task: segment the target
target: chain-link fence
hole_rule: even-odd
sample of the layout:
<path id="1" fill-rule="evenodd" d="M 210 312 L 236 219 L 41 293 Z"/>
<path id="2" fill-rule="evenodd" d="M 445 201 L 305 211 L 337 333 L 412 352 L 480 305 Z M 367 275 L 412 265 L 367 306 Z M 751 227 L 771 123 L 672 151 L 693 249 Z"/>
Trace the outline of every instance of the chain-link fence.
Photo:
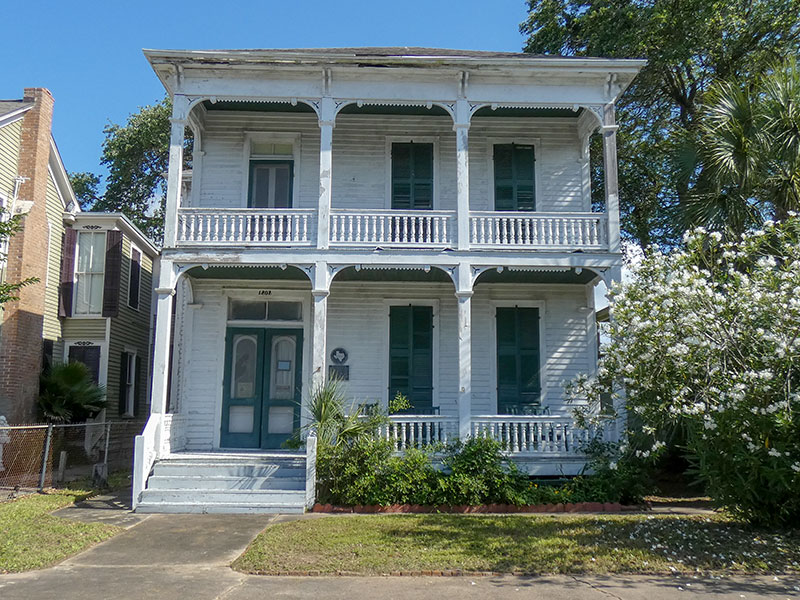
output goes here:
<path id="1" fill-rule="evenodd" d="M 134 438 L 143 428 L 144 423 L 140 421 L 123 421 L 57 425 L 0 426 L 0 489 L 43 489 L 47 487 L 56 487 L 80 480 L 97 485 L 105 483 L 110 472 L 123 469 L 130 470 L 132 463 Z"/>

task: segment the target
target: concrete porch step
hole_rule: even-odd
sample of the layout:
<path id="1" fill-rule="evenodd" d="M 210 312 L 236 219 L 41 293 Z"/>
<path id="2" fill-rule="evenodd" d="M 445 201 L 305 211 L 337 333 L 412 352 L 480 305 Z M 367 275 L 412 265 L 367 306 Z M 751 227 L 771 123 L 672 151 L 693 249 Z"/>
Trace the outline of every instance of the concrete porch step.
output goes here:
<path id="1" fill-rule="evenodd" d="M 269 503 L 265 504 L 211 503 L 206 504 L 194 502 L 170 502 L 158 503 L 142 502 L 136 507 L 136 512 L 166 514 L 270 514 L 274 513 L 285 514 L 301 514 L 306 510 L 303 503 L 295 503 L 279 505 Z"/>
<path id="2" fill-rule="evenodd" d="M 305 490 L 261 490 L 239 489 L 148 489 L 143 491 L 141 501 L 147 503 L 176 503 L 187 502 L 203 504 L 223 503 L 228 504 L 236 504 L 287 505 L 297 503 L 303 504 L 305 497 Z"/>
<path id="3" fill-rule="evenodd" d="M 147 490 L 166 489 L 176 489 L 199 490 L 203 489 L 224 490 L 305 490 L 305 476 L 288 476 L 278 473 L 268 476 L 252 476 L 244 477 L 228 475 L 153 475 L 148 479 Z"/>
<path id="4" fill-rule="evenodd" d="M 158 462 L 154 465 L 153 474 L 160 476 L 211 476 L 215 475 L 233 477 L 274 477 L 278 478 L 291 477 L 305 477 L 305 462 L 300 463 L 295 461 L 283 463 L 258 463 L 232 462 L 204 462 L 167 460 Z"/>

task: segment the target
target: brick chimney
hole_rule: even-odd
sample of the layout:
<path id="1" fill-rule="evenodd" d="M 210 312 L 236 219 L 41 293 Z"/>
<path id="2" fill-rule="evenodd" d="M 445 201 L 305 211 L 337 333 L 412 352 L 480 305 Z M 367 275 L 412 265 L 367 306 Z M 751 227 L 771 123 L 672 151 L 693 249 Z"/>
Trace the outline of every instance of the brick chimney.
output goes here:
<path id="1" fill-rule="evenodd" d="M 19 291 L 20 300 L 4 304 L 0 334 L 0 415 L 5 415 L 11 424 L 32 422 L 35 418 L 43 349 L 43 320 L 45 301 L 45 282 L 48 253 L 48 226 L 46 212 L 46 196 L 54 99 L 48 89 L 42 88 L 24 88 L 24 101 L 35 103 L 25 114 L 22 123 L 17 170 L 17 174 L 24 179 L 19 188 L 16 204 L 17 208 L 31 207 L 22 220 L 23 228 L 10 239 L 5 280 L 12 282 L 37 277 L 40 281 L 23 288 Z"/>

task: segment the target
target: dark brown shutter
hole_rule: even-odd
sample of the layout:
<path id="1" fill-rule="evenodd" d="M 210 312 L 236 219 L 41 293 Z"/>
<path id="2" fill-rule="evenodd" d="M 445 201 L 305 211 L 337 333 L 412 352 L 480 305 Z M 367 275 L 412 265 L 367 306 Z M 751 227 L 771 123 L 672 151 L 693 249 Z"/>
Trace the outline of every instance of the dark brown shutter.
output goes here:
<path id="1" fill-rule="evenodd" d="M 127 379 L 128 375 L 128 353 L 122 351 L 121 356 L 119 382 L 119 398 L 118 415 L 121 416 L 126 413 Z"/>
<path id="2" fill-rule="evenodd" d="M 107 232 L 106 239 L 106 254 L 104 278 L 103 300 L 102 317 L 116 317 L 119 312 L 119 304 L 122 256 L 122 231 L 111 230 Z"/>
<path id="3" fill-rule="evenodd" d="M 132 308 L 139 309 L 140 291 L 141 255 L 139 251 L 131 247 L 130 273 L 129 276 L 128 305 Z"/>
<path id="4" fill-rule="evenodd" d="M 137 355 L 134 360 L 135 365 L 134 394 L 133 415 L 138 417 L 139 411 L 140 400 L 143 396 L 142 392 L 144 387 L 141 377 L 142 373 L 141 364 L 142 363 L 141 358 Z"/>
<path id="5" fill-rule="evenodd" d="M 59 292 L 59 317 L 68 317 L 72 315 L 72 307 L 74 283 L 74 273 L 77 235 L 77 231 L 71 228 L 66 228 L 62 240 L 61 270 Z"/>

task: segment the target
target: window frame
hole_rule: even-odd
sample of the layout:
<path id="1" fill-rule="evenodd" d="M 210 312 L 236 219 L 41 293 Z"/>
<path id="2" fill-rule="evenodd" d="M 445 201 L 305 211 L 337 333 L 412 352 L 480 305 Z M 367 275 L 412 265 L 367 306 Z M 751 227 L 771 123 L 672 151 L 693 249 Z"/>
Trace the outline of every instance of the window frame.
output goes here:
<path id="1" fill-rule="evenodd" d="M 439 181 L 440 175 L 439 166 L 440 140 L 438 136 L 386 136 L 385 141 L 385 191 L 384 208 L 388 210 L 397 210 L 400 212 L 405 209 L 392 209 L 392 145 L 395 143 L 406 143 L 433 144 L 433 190 L 431 211 L 435 211 L 440 209 L 439 190 Z"/>
<path id="2" fill-rule="evenodd" d="M 144 254 L 138 246 L 137 247 L 132 241 L 130 244 L 130 251 L 127 290 L 127 306 L 133 310 L 139 311 L 141 304 L 142 272 L 142 265 Z M 137 296 L 135 306 L 130 303 L 131 299 L 131 286 L 133 271 L 133 255 L 134 251 L 139 252 L 139 274 Z"/>
<path id="3" fill-rule="evenodd" d="M 241 208 L 249 208 L 251 160 L 278 161 L 292 161 L 291 194 L 291 204 L 293 209 L 300 207 L 300 197 L 299 193 L 300 183 L 301 149 L 301 133 L 293 133 L 261 131 L 257 132 L 247 130 L 244 135 L 241 166 L 242 170 Z M 252 153 L 252 147 L 254 143 L 292 144 L 292 153 L 291 158 L 287 155 L 265 155 Z"/>
<path id="4" fill-rule="evenodd" d="M 102 229 L 93 230 L 77 231 L 75 250 L 75 256 L 73 268 L 73 295 L 71 315 L 72 318 L 91 318 L 89 319 L 103 318 L 103 295 L 105 284 L 106 262 L 106 255 L 108 251 L 107 236 L 108 230 Z M 79 292 L 79 278 L 80 250 L 81 236 L 85 235 L 100 235 L 103 237 L 102 270 L 98 271 L 90 271 L 82 274 L 102 275 L 101 285 L 100 305 L 97 312 L 79 313 L 77 311 Z"/>
<path id="5" fill-rule="evenodd" d="M 541 161 L 540 153 L 541 140 L 537 137 L 486 137 L 487 146 L 486 150 L 487 160 L 487 182 L 488 188 L 487 201 L 488 203 L 487 210 L 494 212 L 520 212 L 524 213 L 532 211 L 496 211 L 495 206 L 495 180 L 494 157 L 494 146 L 513 144 L 518 145 L 533 146 L 534 152 L 534 201 L 537 208 L 533 213 L 546 212 L 541 210 L 542 201 L 541 190 Z"/>

